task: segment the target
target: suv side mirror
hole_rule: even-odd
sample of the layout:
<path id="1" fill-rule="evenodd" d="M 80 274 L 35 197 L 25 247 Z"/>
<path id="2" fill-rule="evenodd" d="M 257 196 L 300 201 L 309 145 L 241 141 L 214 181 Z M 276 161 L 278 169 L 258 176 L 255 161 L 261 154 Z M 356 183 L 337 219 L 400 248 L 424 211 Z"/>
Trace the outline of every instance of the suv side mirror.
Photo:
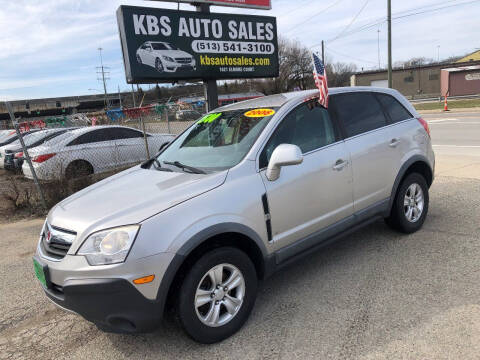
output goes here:
<path id="1" fill-rule="evenodd" d="M 274 181 L 279 178 L 280 174 L 281 167 L 286 166 L 295 165 L 299 164 L 303 162 L 303 158 L 302 153 L 300 149 L 297 145 L 289 144 L 282 144 L 277 146 L 273 152 L 268 165 L 266 173 L 266 178 L 270 181 Z"/>

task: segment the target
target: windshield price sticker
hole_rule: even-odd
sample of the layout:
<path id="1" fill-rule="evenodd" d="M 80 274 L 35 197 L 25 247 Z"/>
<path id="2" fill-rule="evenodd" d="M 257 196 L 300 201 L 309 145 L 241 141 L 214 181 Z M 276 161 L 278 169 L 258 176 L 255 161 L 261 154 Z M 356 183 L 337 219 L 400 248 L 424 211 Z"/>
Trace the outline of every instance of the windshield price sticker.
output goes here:
<path id="1" fill-rule="evenodd" d="M 218 118 L 223 114 L 221 113 L 212 113 L 204 116 L 204 117 L 199 120 L 197 124 L 206 123 L 210 123 L 217 119 Z"/>
<path id="2" fill-rule="evenodd" d="M 256 109 L 248 111 L 245 114 L 244 112 L 244 116 L 249 117 L 264 117 L 273 115 L 276 112 L 272 109 L 268 109 L 260 108 L 261 109 Z"/>

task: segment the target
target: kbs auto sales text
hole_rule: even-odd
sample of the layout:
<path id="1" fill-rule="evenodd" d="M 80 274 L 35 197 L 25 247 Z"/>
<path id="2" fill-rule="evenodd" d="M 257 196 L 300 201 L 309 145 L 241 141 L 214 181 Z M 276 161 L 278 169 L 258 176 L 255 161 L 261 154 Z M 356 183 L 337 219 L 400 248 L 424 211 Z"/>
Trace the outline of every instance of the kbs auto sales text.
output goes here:
<path id="1" fill-rule="evenodd" d="M 274 27 L 273 23 L 267 22 L 258 22 L 229 20 L 227 24 L 227 29 L 224 29 L 221 21 L 217 19 L 199 18 L 190 18 L 180 17 L 178 23 L 178 29 L 173 29 L 172 28 L 172 23 L 168 15 L 158 16 L 150 15 L 141 15 L 133 14 L 133 19 L 134 31 L 136 35 L 156 35 L 171 36 L 174 30 L 176 30 L 178 37 L 199 38 L 214 38 L 219 39 L 223 37 L 224 33 L 232 40 L 265 40 L 270 41 L 274 39 Z"/>

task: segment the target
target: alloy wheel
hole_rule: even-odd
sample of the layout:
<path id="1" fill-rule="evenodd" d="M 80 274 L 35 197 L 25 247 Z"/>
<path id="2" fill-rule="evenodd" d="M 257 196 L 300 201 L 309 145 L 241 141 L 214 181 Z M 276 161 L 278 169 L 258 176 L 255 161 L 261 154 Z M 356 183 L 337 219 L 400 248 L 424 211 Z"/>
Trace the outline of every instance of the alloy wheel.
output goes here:
<path id="1" fill-rule="evenodd" d="M 203 276 L 198 285 L 195 295 L 194 304 L 197 316 L 202 323 L 208 326 L 213 327 L 222 326 L 231 321 L 238 313 L 243 303 L 245 292 L 245 283 L 244 276 L 238 268 L 230 264 L 225 263 L 217 265 L 212 268 Z"/>
<path id="2" fill-rule="evenodd" d="M 404 211 L 406 219 L 410 222 L 415 222 L 419 220 L 423 212 L 424 204 L 424 195 L 422 189 L 420 185 L 416 183 L 412 183 L 407 189 L 405 193 L 404 200 Z"/>

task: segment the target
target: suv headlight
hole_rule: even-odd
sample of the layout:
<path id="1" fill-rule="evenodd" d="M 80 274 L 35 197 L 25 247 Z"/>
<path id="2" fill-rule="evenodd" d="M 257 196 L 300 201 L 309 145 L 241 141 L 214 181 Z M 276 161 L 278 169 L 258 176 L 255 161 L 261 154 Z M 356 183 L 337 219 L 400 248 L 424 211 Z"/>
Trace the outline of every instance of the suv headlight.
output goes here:
<path id="1" fill-rule="evenodd" d="M 168 56 L 163 55 L 162 57 L 167 61 L 171 62 L 175 62 L 173 58 Z"/>
<path id="2" fill-rule="evenodd" d="M 140 227 L 139 225 L 131 225 L 129 226 L 124 226 L 101 231 L 89 235 L 77 252 L 77 255 L 84 255 L 90 265 L 99 265 L 114 264 L 124 262 L 134 241 Z"/>

